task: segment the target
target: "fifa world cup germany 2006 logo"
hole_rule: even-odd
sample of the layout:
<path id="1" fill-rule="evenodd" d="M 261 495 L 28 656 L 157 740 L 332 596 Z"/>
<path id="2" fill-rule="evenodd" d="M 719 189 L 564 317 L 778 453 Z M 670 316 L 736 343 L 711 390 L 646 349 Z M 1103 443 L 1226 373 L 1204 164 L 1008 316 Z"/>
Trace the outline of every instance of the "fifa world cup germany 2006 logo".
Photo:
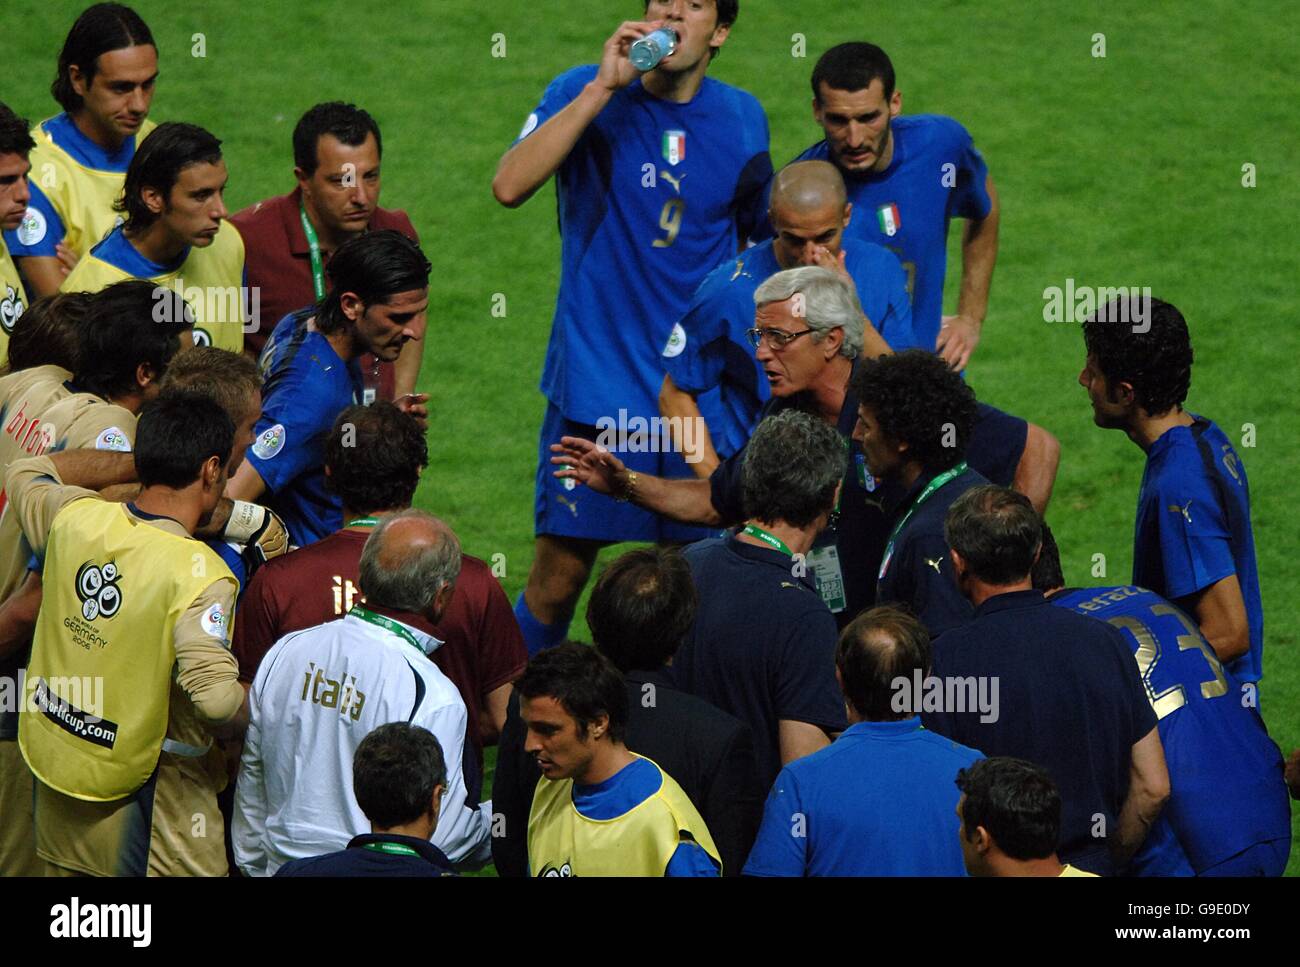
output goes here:
<path id="1" fill-rule="evenodd" d="M 92 621 L 99 617 L 112 618 L 120 608 L 122 594 L 116 584 L 120 576 L 113 561 L 100 566 L 88 560 L 79 568 L 76 578 L 76 592 L 82 603 L 82 615 L 87 621 Z"/>

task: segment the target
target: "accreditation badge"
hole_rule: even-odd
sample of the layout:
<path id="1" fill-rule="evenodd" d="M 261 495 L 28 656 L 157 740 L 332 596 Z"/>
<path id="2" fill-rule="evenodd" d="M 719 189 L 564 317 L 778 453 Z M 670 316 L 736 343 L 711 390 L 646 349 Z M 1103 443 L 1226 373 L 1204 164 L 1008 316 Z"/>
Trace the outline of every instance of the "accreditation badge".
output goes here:
<path id="1" fill-rule="evenodd" d="M 813 548 L 806 556 L 807 562 L 812 568 L 818 593 L 832 613 L 839 613 L 845 610 L 847 603 L 841 566 L 837 547 L 831 543 L 825 546 Z"/>

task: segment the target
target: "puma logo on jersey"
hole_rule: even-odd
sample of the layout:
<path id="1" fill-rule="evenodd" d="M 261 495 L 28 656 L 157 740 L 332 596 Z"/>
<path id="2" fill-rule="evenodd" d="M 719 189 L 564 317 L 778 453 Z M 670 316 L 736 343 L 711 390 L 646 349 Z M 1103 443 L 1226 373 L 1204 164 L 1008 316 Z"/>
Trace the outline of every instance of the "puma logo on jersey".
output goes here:
<path id="1" fill-rule="evenodd" d="M 925 560 L 927 564 L 935 569 L 936 573 L 940 573 L 940 567 L 942 562 L 942 558 L 932 559 L 926 558 Z"/>
<path id="2" fill-rule="evenodd" d="M 1188 524 L 1192 523 L 1189 510 L 1192 501 L 1190 499 L 1186 504 L 1181 507 L 1176 504 L 1169 505 L 1167 509 L 1171 512 L 1176 513 L 1181 513 Z"/>
<path id="3" fill-rule="evenodd" d="M 744 263 L 741 259 L 737 259 L 735 269 L 729 281 L 734 281 L 743 276 L 749 278 L 753 278 L 752 275 L 744 270 Z"/>
<path id="4" fill-rule="evenodd" d="M 660 177 L 672 185 L 676 193 L 680 195 L 680 183 L 686 176 L 685 172 L 680 178 L 675 177 L 666 171 L 660 171 Z"/>
<path id="5" fill-rule="evenodd" d="M 575 517 L 578 515 L 578 508 L 575 502 L 572 502 L 562 495 L 556 495 L 556 500 L 568 508 Z"/>

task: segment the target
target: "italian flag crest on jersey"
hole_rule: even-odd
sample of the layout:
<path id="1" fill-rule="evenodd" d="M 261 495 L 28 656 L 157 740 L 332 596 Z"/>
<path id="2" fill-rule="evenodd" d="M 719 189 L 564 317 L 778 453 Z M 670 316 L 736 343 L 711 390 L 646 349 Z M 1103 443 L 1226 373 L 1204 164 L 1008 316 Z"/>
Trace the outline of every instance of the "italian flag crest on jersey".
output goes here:
<path id="1" fill-rule="evenodd" d="M 685 158 L 685 132 L 680 130 L 664 131 L 662 143 L 662 153 L 665 160 L 671 165 L 676 165 Z"/>
<path id="2" fill-rule="evenodd" d="M 897 203 L 889 203 L 878 208 L 877 215 L 880 231 L 887 236 L 891 237 L 897 234 L 901 227 L 901 220 Z"/>

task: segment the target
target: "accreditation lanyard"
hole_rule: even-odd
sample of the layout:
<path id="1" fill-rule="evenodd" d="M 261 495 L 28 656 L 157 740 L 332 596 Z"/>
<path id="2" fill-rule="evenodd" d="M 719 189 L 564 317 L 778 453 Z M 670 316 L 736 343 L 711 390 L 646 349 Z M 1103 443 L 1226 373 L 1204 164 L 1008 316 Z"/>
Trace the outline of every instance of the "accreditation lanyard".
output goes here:
<path id="1" fill-rule="evenodd" d="M 765 530 L 754 525 L 747 524 L 743 529 L 744 534 L 757 538 L 769 546 L 793 558 L 794 554 L 788 546 L 776 536 Z"/>
<path id="2" fill-rule="evenodd" d="M 968 464 L 964 461 L 956 466 L 934 477 L 925 487 L 892 530 L 888 541 L 878 579 L 883 577 L 892 558 L 896 538 L 918 507 L 928 499 L 936 491 L 968 469 Z"/>
<path id="3" fill-rule="evenodd" d="M 396 855 L 413 856 L 418 857 L 420 854 L 414 849 L 408 846 L 402 844 L 387 842 L 379 842 L 375 843 L 368 843 L 363 845 L 364 849 Z"/>
<path id="4" fill-rule="evenodd" d="M 305 206 L 300 203 L 300 218 L 309 249 L 315 299 L 319 303 L 325 298 L 325 288 L 323 263 L 317 234 L 309 219 L 305 210 Z"/>
<path id="5" fill-rule="evenodd" d="M 406 642 L 424 654 L 424 650 L 408 630 L 392 619 L 372 612 L 360 605 L 354 605 L 349 614 L 369 623 L 384 629 L 398 636 Z"/>

